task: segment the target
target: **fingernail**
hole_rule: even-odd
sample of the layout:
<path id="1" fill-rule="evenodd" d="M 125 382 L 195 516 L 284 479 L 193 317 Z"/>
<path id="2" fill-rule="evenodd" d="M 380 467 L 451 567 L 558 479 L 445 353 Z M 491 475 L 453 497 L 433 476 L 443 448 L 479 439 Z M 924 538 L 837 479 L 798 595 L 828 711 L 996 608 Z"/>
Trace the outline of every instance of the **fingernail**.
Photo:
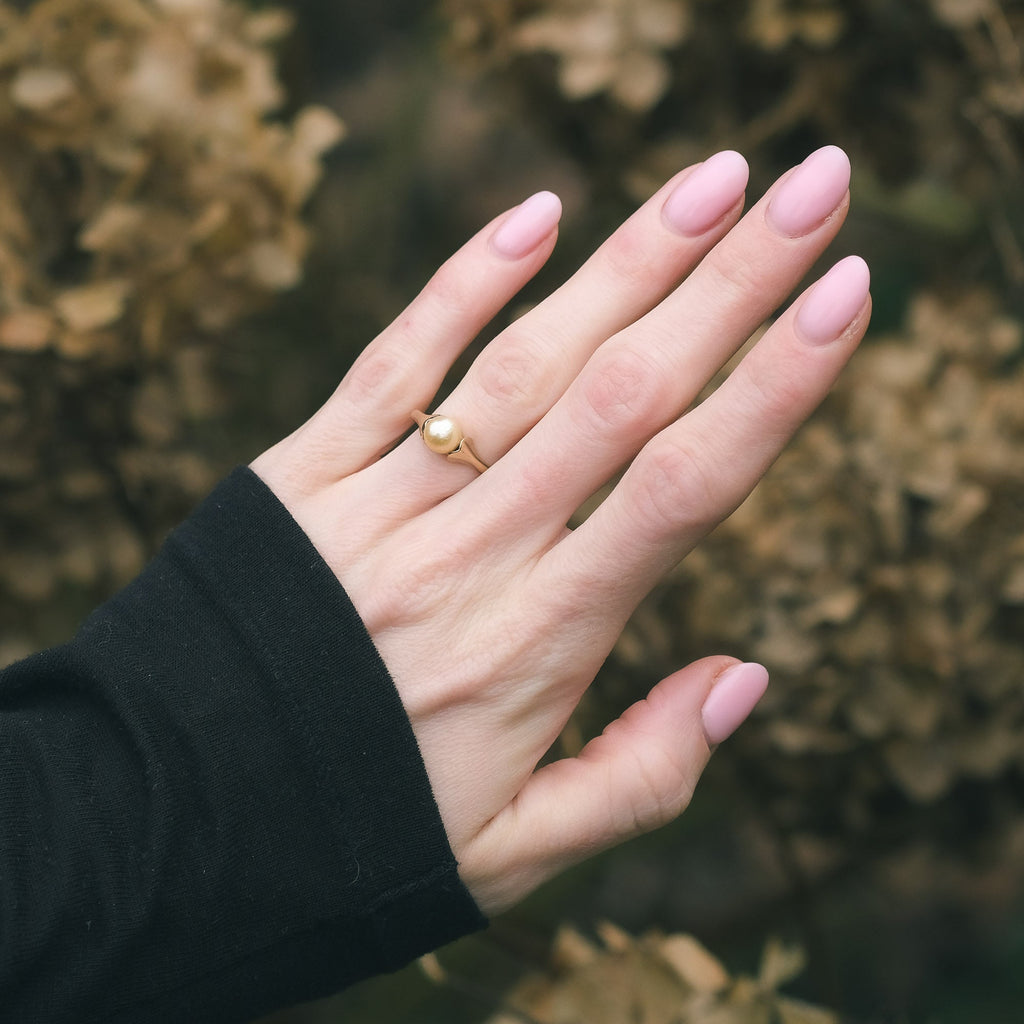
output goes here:
<path id="1" fill-rule="evenodd" d="M 811 154 L 782 181 L 770 202 L 766 215 L 771 226 L 784 235 L 796 237 L 806 234 L 824 222 L 845 197 L 850 182 L 850 162 L 844 151 L 834 146 L 827 146 Z"/>
<path id="2" fill-rule="evenodd" d="M 716 681 L 702 708 L 702 719 L 704 732 L 709 745 L 716 746 L 731 736 L 748 717 L 766 691 L 769 679 L 767 670 L 757 663 L 743 663 L 726 670 Z"/>
<path id="3" fill-rule="evenodd" d="M 548 236 L 560 220 L 562 209 L 560 198 L 551 192 L 543 191 L 533 195 L 512 211 L 492 237 L 491 244 L 497 253 L 507 259 L 519 259 L 529 254 Z"/>
<path id="4" fill-rule="evenodd" d="M 739 153 L 732 151 L 721 151 L 700 164 L 675 189 L 664 204 L 662 214 L 666 225 L 685 236 L 699 236 L 717 224 L 739 200 L 747 185 L 749 170 L 746 160 Z"/>
<path id="5" fill-rule="evenodd" d="M 795 329 L 801 338 L 812 345 L 824 345 L 839 338 L 855 318 L 867 299 L 870 286 L 870 271 L 865 261 L 857 256 L 850 256 L 840 261 L 820 280 L 814 285 L 801 304 L 795 320 Z"/>

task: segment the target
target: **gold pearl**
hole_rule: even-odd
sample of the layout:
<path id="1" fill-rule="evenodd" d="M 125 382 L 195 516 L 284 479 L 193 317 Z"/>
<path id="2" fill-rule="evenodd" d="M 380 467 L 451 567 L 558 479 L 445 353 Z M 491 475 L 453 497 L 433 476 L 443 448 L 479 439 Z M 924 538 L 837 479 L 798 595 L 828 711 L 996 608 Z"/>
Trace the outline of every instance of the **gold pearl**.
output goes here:
<path id="1" fill-rule="evenodd" d="M 437 415 L 427 419 L 424 423 L 422 429 L 422 437 L 427 447 L 432 451 L 439 454 L 447 455 L 456 450 L 464 439 L 463 433 L 452 420 L 444 416 Z"/>

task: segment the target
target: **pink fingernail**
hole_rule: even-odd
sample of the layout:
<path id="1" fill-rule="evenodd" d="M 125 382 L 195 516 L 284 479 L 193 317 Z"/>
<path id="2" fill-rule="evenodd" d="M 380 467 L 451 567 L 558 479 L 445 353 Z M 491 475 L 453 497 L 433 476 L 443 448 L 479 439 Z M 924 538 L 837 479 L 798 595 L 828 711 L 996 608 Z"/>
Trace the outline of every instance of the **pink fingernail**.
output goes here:
<path id="1" fill-rule="evenodd" d="M 744 663 L 728 669 L 717 679 L 702 708 L 702 720 L 705 735 L 710 746 L 716 746 L 731 736 L 742 723 L 746 720 L 766 691 L 769 679 L 767 670 L 757 663 Z"/>
<path id="2" fill-rule="evenodd" d="M 531 253 L 551 232 L 559 222 L 562 211 L 561 201 L 557 195 L 546 190 L 533 195 L 512 211 L 493 235 L 491 245 L 498 254 L 507 259 L 519 259 Z"/>
<path id="3" fill-rule="evenodd" d="M 822 279 L 817 282 L 803 300 L 796 317 L 795 328 L 800 337 L 812 345 L 825 345 L 839 338 L 850 325 L 867 300 L 870 286 L 870 271 L 865 261 L 857 256 L 850 256 L 837 263 Z"/>
<path id="4" fill-rule="evenodd" d="M 767 209 L 766 216 L 771 226 L 784 235 L 798 237 L 808 233 L 827 219 L 845 197 L 850 183 L 850 162 L 844 151 L 834 146 L 827 146 L 811 154 L 781 182 Z"/>
<path id="5" fill-rule="evenodd" d="M 691 237 L 703 234 L 719 222 L 741 197 L 747 185 L 749 170 L 746 160 L 738 152 L 723 151 L 714 155 L 694 169 L 692 173 L 676 187 L 665 203 L 662 213 L 665 224 L 679 233 Z"/>

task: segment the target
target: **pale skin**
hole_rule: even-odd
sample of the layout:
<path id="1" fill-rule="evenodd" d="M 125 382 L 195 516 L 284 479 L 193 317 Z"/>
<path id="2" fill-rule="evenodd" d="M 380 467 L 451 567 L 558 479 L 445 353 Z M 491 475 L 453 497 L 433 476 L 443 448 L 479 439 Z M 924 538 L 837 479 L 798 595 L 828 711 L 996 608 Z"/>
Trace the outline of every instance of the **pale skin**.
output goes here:
<path id="1" fill-rule="evenodd" d="M 542 266 L 555 245 L 560 206 L 545 192 L 494 220 L 445 264 L 403 314 L 366 348 L 325 406 L 300 429 L 255 460 L 252 467 L 288 508 L 344 585 L 390 671 L 412 724 L 462 878 L 484 912 L 501 911 L 569 864 L 672 819 L 684 810 L 711 752 L 752 710 L 768 682 L 765 670 L 724 655 L 704 658 L 667 677 L 574 757 L 537 767 L 588 687 L 634 609 L 660 578 L 741 502 L 830 387 L 864 335 L 870 314 L 867 267 L 858 258 L 845 259 L 791 303 L 709 399 L 694 403 L 709 381 L 790 294 L 836 235 L 848 210 L 849 163 L 830 146 L 785 175 L 743 216 L 746 163 L 735 153 L 720 154 L 677 175 L 610 238 L 573 278 L 489 343 L 449 395 L 436 394 L 456 357 Z M 483 474 L 427 449 L 409 417 L 413 409 L 442 412 L 462 427 L 489 468 Z M 566 526 L 580 505 L 624 468 L 625 473 L 598 510 L 573 530 Z"/>

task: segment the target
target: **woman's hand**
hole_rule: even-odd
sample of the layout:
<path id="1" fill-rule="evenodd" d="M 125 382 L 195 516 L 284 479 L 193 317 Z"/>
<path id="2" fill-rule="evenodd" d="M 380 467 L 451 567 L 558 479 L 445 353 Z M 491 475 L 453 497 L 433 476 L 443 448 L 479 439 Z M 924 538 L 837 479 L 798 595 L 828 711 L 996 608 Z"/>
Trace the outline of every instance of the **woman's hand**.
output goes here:
<path id="1" fill-rule="evenodd" d="M 764 690 L 767 672 L 727 657 L 708 657 L 666 678 L 574 758 L 536 767 L 564 725 L 637 604 L 665 572 L 741 502 L 829 388 L 866 330 L 870 306 L 867 268 L 857 257 L 843 260 L 781 315 L 710 398 L 693 405 L 709 381 L 794 288 L 837 233 L 848 207 L 849 164 L 843 152 L 830 146 L 787 173 L 741 221 L 747 164 L 728 151 L 681 173 L 619 229 L 571 280 L 489 343 L 457 387 L 438 404 L 434 396 L 456 357 L 544 263 L 554 246 L 560 205 L 544 192 L 494 221 L 445 264 L 410 307 L 365 350 L 327 404 L 303 427 L 256 460 L 252 467 L 281 499 L 343 583 L 388 666 L 411 721 L 463 879 L 484 911 L 503 909 L 569 863 L 671 819 L 684 809 L 712 749 L 746 717 Z M 400 443 L 415 408 L 454 418 L 491 468 L 482 474 L 429 451 L 417 432 Z M 599 508 L 574 531 L 565 525 L 584 501 L 625 467 L 625 474 Z"/>

